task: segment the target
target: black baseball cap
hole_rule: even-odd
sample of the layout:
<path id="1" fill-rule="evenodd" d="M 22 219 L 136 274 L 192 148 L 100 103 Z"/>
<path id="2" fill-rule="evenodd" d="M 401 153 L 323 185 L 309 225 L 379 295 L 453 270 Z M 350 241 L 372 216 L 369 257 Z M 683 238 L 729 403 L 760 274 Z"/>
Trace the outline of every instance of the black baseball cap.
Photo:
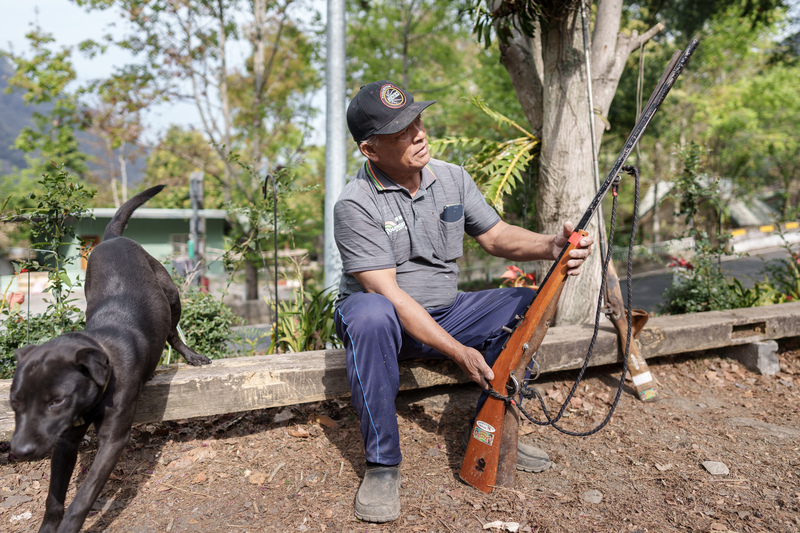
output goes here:
<path id="1" fill-rule="evenodd" d="M 354 139 L 358 143 L 362 142 L 374 135 L 383 135 L 397 133 L 406 128 L 424 109 L 433 104 L 436 100 L 419 102 L 414 102 L 413 96 L 389 81 L 383 80 L 370 83 L 361 87 L 359 91 L 351 101 L 347 110 L 347 121 L 350 132 Z"/>

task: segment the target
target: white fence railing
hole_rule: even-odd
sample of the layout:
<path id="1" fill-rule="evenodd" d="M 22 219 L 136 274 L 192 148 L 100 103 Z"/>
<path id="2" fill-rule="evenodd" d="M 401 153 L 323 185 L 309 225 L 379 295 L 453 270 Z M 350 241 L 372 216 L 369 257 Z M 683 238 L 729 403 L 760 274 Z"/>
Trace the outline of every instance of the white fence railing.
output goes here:
<path id="1" fill-rule="evenodd" d="M 633 246 L 633 252 L 634 258 L 661 258 L 681 255 L 681 252 L 685 252 L 694 249 L 695 243 L 693 236 L 685 238 Z M 618 247 L 615 246 L 612 251 L 612 259 L 617 263 L 626 262 L 628 258 L 628 246 Z"/>

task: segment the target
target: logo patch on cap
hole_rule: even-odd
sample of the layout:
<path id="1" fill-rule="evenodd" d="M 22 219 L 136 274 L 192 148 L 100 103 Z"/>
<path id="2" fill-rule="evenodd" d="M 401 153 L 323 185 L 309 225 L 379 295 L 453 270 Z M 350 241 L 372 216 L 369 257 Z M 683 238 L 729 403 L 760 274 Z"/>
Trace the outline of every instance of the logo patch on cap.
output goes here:
<path id="1" fill-rule="evenodd" d="M 393 85 L 387 84 L 382 87 L 380 93 L 380 101 L 387 107 L 394 109 L 402 108 L 406 103 L 406 98 L 404 94 L 400 89 Z"/>

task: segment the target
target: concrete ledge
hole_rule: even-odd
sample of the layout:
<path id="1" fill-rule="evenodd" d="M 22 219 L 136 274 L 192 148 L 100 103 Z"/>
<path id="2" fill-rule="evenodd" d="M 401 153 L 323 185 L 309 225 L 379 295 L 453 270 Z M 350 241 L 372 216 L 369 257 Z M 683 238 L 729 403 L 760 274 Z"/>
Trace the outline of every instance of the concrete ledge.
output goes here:
<path id="1" fill-rule="evenodd" d="M 151 422 L 212 415 L 311 402 L 349 395 L 343 350 L 327 350 L 301 353 L 215 360 L 212 365 L 200 368 L 181 364 L 161 368 L 145 386 L 137 409 L 136 422 Z M 748 344 L 773 339 L 800 336 L 800 302 L 765 307 L 651 318 L 639 337 L 643 357 L 650 358 Z M 592 333 L 591 326 L 551 327 L 537 356 L 544 373 L 579 368 L 583 362 Z M 401 390 L 407 390 L 466 381 L 458 367 L 449 361 L 409 361 L 401 365 Z M 619 363 L 622 357 L 615 332 L 610 325 L 600 329 L 591 366 Z M 0 441 L 10 440 L 15 422 L 8 398 L 11 380 L 0 380 Z"/>
<path id="2" fill-rule="evenodd" d="M 722 351 L 722 355 L 735 359 L 742 363 L 747 369 L 765 375 L 776 375 L 780 370 L 780 363 L 777 355 L 778 345 L 776 341 L 772 340 L 767 340 L 728 348 Z"/>

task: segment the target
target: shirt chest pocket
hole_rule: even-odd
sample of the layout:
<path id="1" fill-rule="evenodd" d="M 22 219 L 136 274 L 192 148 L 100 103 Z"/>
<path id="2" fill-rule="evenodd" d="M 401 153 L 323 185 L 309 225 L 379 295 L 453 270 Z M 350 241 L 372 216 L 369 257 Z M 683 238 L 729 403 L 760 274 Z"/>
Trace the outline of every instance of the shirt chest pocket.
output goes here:
<path id="1" fill-rule="evenodd" d="M 440 254 L 440 259 L 444 261 L 454 261 L 463 255 L 463 247 L 464 229 L 465 219 L 461 210 L 457 219 L 453 220 L 454 216 L 447 216 L 447 221 L 440 216 L 439 223 L 440 250 L 436 253 Z"/>

